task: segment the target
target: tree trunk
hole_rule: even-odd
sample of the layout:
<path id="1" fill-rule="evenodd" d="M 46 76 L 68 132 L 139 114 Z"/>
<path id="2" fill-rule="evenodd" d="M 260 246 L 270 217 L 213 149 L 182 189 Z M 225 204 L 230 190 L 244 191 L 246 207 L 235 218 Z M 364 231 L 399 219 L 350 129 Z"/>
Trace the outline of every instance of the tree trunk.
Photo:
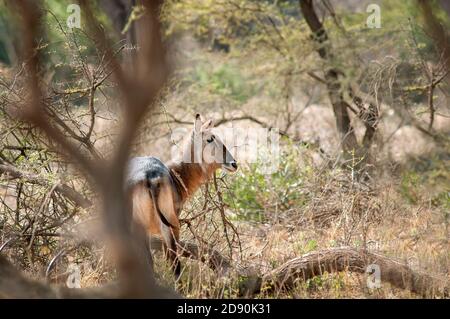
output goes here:
<path id="1" fill-rule="evenodd" d="M 347 104 L 343 97 L 343 92 L 339 78 L 340 71 L 332 67 L 328 67 L 325 73 L 325 79 L 328 92 L 335 116 L 336 124 L 342 143 L 342 148 L 346 156 L 350 155 L 352 151 L 354 151 L 358 149 L 357 139 L 352 126 L 347 108 Z M 305 20 L 310 29 L 313 34 L 314 41 L 318 44 L 317 52 L 322 59 L 331 62 L 333 58 L 330 47 L 327 34 L 314 9 L 312 0 L 299 0 L 301 10 Z"/>
<path id="2" fill-rule="evenodd" d="M 434 42 L 436 46 L 439 50 L 439 54 L 442 54 L 443 60 L 447 66 L 447 70 L 450 70 L 450 39 L 444 27 L 439 22 L 432 10 L 432 4 L 428 1 L 422 0 L 418 0 L 418 4 L 422 12 L 426 28 Z M 450 1 L 440 1 L 442 9 L 447 13 L 449 20 L 450 18 Z M 450 87 L 450 74 L 448 74 L 445 79 L 448 87 Z"/>

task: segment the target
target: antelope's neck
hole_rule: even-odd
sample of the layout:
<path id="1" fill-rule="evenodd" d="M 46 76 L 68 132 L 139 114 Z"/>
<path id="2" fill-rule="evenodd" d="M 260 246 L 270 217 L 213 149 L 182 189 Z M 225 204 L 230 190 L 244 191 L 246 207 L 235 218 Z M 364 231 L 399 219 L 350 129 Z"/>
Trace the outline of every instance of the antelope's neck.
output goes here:
<path id="1" fill-rule="evenodd" d="M 194 194 L 197 189 L 211 177 L 213 172 L 204 172 L 201 166 L 197 163 L 191 163 L 178 162 L 174 163 L 171 163 L 167 166 L 175 173 L 175 177 L 179 179 L 176 183 L 182 198 L 183 203 L 190 197 Z"/>

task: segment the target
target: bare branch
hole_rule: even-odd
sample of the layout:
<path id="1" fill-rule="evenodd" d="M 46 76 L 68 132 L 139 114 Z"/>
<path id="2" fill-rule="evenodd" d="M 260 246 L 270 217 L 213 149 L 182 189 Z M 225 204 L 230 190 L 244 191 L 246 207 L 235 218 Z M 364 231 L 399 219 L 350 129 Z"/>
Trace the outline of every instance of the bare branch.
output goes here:
<path id="1" fill-rule="evenodd" d="M 29 183 L 37 184 L 48 187 L 52 186 L 52 183 L 46 179 L 36 174 L 20 170 L 13 166 L 8 164 L 0 164 L 0 174 L 6 174 L 8 177 L 16 179 L 22 179 Z M 74 189 L 65 184 L 57 183 L 54 187 L 55 191 L 59 192 L 77 205 L 83 208 L 88 208 L 92 206 L 92 202 Z"/>

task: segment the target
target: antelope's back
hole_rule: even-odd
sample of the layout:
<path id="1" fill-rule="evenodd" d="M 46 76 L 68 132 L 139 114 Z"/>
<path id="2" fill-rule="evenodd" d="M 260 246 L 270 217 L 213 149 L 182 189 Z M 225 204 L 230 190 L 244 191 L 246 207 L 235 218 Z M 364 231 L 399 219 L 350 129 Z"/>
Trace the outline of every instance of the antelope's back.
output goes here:
<path id="1" fill-rule="evenodd" d="M 157 178 L 170 177 L 170 173 L 168 168 L 162 161 L 155 157 L 147 156 L 145 157 L 135 157 L 130 160 L 127 169 L 126 180 L 126 184 L 127 188 L 137 184 L 140 182 Z"/>

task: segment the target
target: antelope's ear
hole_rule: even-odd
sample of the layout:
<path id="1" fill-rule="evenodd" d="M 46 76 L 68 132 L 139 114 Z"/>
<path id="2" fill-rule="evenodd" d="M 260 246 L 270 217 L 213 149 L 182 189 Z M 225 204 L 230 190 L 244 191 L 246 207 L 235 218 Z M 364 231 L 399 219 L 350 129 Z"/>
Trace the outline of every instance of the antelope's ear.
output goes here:
<path id="1" fill-rule="evenodd" d="M 202 122 L 200 114 L 197 113 L 194 121 L 194 132 L 196 133 L 200 133 L 201 131 L 202 126 Z"/>
<path id="2" fill-rule="evenodd" d="M 202 130 L 206 130 L 211 128 L 213 127 L 213 123 L 212 120 L 207 120 L 202 126 Z"/>

